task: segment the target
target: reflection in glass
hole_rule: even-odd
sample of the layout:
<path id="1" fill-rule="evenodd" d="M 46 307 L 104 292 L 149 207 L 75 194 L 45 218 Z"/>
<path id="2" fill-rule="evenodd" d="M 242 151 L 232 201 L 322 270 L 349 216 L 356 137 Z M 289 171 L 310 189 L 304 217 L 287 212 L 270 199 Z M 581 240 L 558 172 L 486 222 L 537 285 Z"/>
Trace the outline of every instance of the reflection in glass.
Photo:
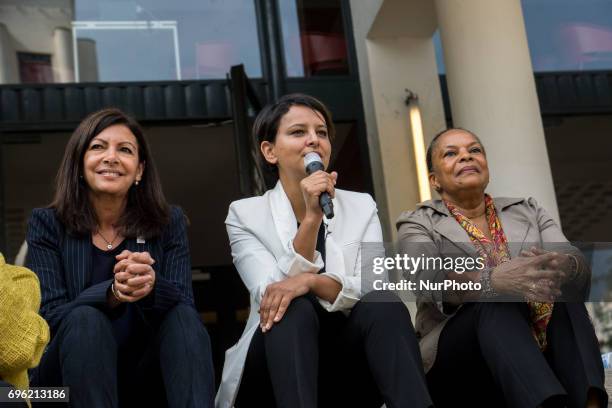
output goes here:
<path id="1" fill-rule="evenodd" d="M 18 52 L 17 54 L 19 65 L 20 80 L 24 83 L 44 83 L 53 81 L 53 75 L 51 65 L 51 56 L 48 54 L 41 54 Z"/>
<path id="2" fill-rule="evenodd" d="M 283 41 L 287 76 L 292 77 L 331 75 L 349 75 L 347 44 L 340 0 L 294 0 L 284 1 L 280 0 L 279 5 L 283 35 Z"/>
<path id="3" fill-rule="evenodd" d="M 522 0 L 522 4 L 527 34 L 534 71 L 552 71 L 607 70 L 612 69 L 612 3 L 608 1 L 594 0 Z"/>
<path id="4" fill-rule="evenodd" d="M 533 68 L 534 72 L 557 71 L 612 70 L 612 2 L 599 0 L 522 0 L 522 7 Z M 438 66 L 438 72 L 444 75 L 445 69 L 443 59 L 442 46 L 438 30 L 433 38 Z"/>
<path id="5" fill-rule="evenodd" d="M 181 75 L 179 46 L 176 21 L 159 21 L 105 22 L 73 22 L 73 31 L 76 42 L 76 51 L 75 78 L 77 82 L 141 81 L 154 80 L 181 80 Z"/>
<path id="6" fill-rule="evenodd" d="M 224 79 L 231 65 L 244 63 L 248 76 L 255 78 L 262 76 L 254 0 L 183 0 L 179 2 L 170 2 L 163 0 L 136 0 L 114 1 L 84 0 L 0 0 L 0 83 L 41 82 L 104 82 L 194 79 Z"/>
<path id="7" fill-rule="evenodd" d="M 70 38 L 70 30 L 72 18 L 72 0 L 0 0 L 0 84 L 25 82 L 29 83 L 60 82 L 72 80 L 72 48 Z"/>
<path id="8" fill-rule="evenodd" d="M 89 39 L 95 42 L 95 62 L 88 65 L 97 65 L 100 81 L 202 79 L 224 79 L 231 65 L 243 63 L 249 76 L 261 78 L 261 70 L 255 11 L 253 0 L 188 0 L 172 3 L 160 0 L 148 0 L 113 2 L 102 2 L 95 0 L 76 0 L 75 12 L 77 24 L 95 23 L 118 27 L 114 33 L 110 30 L 78 30 L 77 39 Z M 79 64 L 88 64 L 87 59 L 79 58 Z M 94 55 L 94 50 L 90 50 L 91 59 Z"/>

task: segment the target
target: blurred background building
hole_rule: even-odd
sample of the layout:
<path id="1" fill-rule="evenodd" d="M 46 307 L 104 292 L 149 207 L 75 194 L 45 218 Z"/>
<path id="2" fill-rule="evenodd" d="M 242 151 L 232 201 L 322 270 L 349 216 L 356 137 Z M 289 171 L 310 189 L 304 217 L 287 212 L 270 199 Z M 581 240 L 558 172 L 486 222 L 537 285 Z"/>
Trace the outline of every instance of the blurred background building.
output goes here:
<path id="1" fill-rule="evenodd" d="M 0 250 L 12 260 L 24 240 L 27 220 L 32 208 L 43 206 L 51 200 L 54 178 L 66 142 L 74 128 L 87 113 L 113 105 L 135 116 L 142 123 L 151 142 L 168 200 L 182 206 L 189 216 L 196 299 L 213 337 L 218 368 L 223 350 L 238 337 L 249 302 L 232 265 L 224 224 L 229 202 L 261 191 L 266 184 L 253 165 L 254 144 L 247 133 L 252 119 L 261 105 L 287 92 L 306 92 L 323 100 L 332 110 L 338 130 L 332 165 L 338 172 L 340 188 L 370 192 L 377 199 L 387 241 L 394 239 L 394 221 L 402 210 L 411 209 L 423 196 L 426 186 L 419 185 L 420 141 L 426 144 L 434 134 L 450 125 L 468 128 L 481 136 L 490 157 L 492 194 L 535 197 L 560 221 L 569 240 L 612 242 L 612 2 L 605 0 L 185 0 L 172 2 L 157 0 L 0 0 Z M 419 97 L 407 106 L 408 91 Z"/>

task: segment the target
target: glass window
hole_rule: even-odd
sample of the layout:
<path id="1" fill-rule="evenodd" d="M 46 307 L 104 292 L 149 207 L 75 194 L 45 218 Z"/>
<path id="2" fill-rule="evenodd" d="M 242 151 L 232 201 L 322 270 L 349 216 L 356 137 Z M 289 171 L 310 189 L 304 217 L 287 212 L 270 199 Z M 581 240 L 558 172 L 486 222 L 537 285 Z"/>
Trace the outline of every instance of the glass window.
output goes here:
<path id="1" fill-rule="evenodd" d="M 605 70 L 612 69 L 612 2 L 605 0 L 522 0 L 522 4 L 527 34 L 534 71 L 552 71 Z"/>
<path id="2" fill-rule="evenodd" d="M 433 36 L 433 40 L 435 52 L 438 71 L 439 74 L 445 74 L 445 68 L 443 52 L 442 44 L 441 43 L 440 31 L 441 30 L 437 29 Z"/>
<path id="3" fill-rule="evenodd" d="M 160 0 L 108 0 L 0 0 L 0 83 L 41 82 L 101 82 L 200 79 L 224 79 L 231 65 L 244 64 L 248 75 L 254 78 L 262 76 L 254 0 L 183 0 L 177 3 Z"/>
<path id="4" fill-rule="evenodd" d="M 606 70 L 612 69 L 612 2 L 605 0 L 522 0 L 522 7 L 533 68 L 535 72 L 558 71 Z M 434 41 L 439 73 L 445 74 L 445 69 L 439 31 L 434 36 Z"/>
<path id="5" fill-rule="evenodd" d="M 288 77 L 304 77 L 328 75 L 349 75 L 349 70 L 347 44 L 340 0 L 279 0 L 279 5 L 283 37 L 283 42 L 286 68 Z"/>

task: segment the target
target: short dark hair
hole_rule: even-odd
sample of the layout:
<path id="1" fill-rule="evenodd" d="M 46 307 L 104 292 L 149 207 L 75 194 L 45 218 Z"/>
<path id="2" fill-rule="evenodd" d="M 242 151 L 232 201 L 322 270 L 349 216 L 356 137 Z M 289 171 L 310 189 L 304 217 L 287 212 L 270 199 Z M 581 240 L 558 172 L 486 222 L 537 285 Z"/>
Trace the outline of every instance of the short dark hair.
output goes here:
<path id="1" fill-rule="evenodd" d="M 436 134 L 429 144 L 426 154 L 426 162 L 429 173 L 433 172 L 433 151 L 437 144 L 439 138 L 445 134 L 452 131 L 462 131 L 466 132 L 470 134 L 480 143 L 482 147 L 484 153 L 484 146 L 481 141 L 479 137 L 473 132 L 469 130 L 463 128 L 457 127 L 448 128 Z"/>
<path id="2" fill-rule="evenodd" d="M 262 142 L 266 141 L 274 143 L 282 117 L 289 111 L 292 106 L 305 106 L 320 114 L 325 122 L 330 140 L 333 140 L 335 133 L 335 129 L 330 111 L 322 102 L 315 98 L 305 94 L 295 93 L 282 96 L 276 101 L 265 106 L 257 116 L 254 122 L 252 134 L 258 150 Z M 258 156 L 265 167 L 274 173 L 278 173 L 276 166 L 269 164 L 262 155 L 260 151 Z"/>
<path id="3" fill-rule="evenodd" d="M 92 139 L 106 129 L 115 125 L 123 125 L 133 133 L 138 143 L 139 162 L 145 163 L 143 174 L 138 186 L 131 186 L 128 192 L 126 209 L 119 219 L 118 226 L 122 234 L 127 237 L 141 236 L 147 238 L 160 235 L 163 229 L 170 221 L 170 207 L 165 198 L 149 146 L 140 125 L 132 118 L 118 109 L 108 108 L 89 114 L 78 126 L 67 143 L 62 161 L 56 177 L 55 196 L 49 207 L 55 209 L 59 218 L 70 233 L 82 235 L 96 231 L 98 222 L 96 214 L 90 203 L 87 184 L 84 178 L 84 157 Z"/>

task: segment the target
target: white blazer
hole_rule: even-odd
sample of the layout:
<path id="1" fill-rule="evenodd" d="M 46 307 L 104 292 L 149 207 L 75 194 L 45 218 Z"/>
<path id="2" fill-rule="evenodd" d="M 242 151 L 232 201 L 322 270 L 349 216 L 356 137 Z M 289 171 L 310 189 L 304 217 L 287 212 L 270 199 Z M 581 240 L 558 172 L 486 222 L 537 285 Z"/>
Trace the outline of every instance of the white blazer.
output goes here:
<path id="1" fill-rule="evenodd" d="M 274 188 L 268 191 L 262 196 L 239 200 L 231 203 L 226 223 L 234 264 L 250 294 L 250 312 L 246 327 L 239 341 L 226 352 L 221 382 L 215 403 L 218 408 L 229 408 L 233 406 L 237 393 L 251 340 L 259 323 L 259 305 L 267 285 L 301 273 L 317 273 L 325 265 L 325 275 L 336 280 L 343 286 L 334 303 L 319 299 L 320 304 L 328 311 L 343 311 L 347 313 L 362 296 L 361 281 L 361 242 L 377 242 L 383 253 L 371 255 L 384 256 L 382 232 L 375 203 L 369 194 L 351 192 L 337 189 L 333 200 L 335 217 L 329 220 L 324 218 L 327 237 L 325 242 L 326 260 L 322 260 L 320 252 L 316 251 L 314 262 L 310 262 L 295 251 L 292 242 L 297 230 L 297 221 L 287 196 L 279 180 Z"/>

